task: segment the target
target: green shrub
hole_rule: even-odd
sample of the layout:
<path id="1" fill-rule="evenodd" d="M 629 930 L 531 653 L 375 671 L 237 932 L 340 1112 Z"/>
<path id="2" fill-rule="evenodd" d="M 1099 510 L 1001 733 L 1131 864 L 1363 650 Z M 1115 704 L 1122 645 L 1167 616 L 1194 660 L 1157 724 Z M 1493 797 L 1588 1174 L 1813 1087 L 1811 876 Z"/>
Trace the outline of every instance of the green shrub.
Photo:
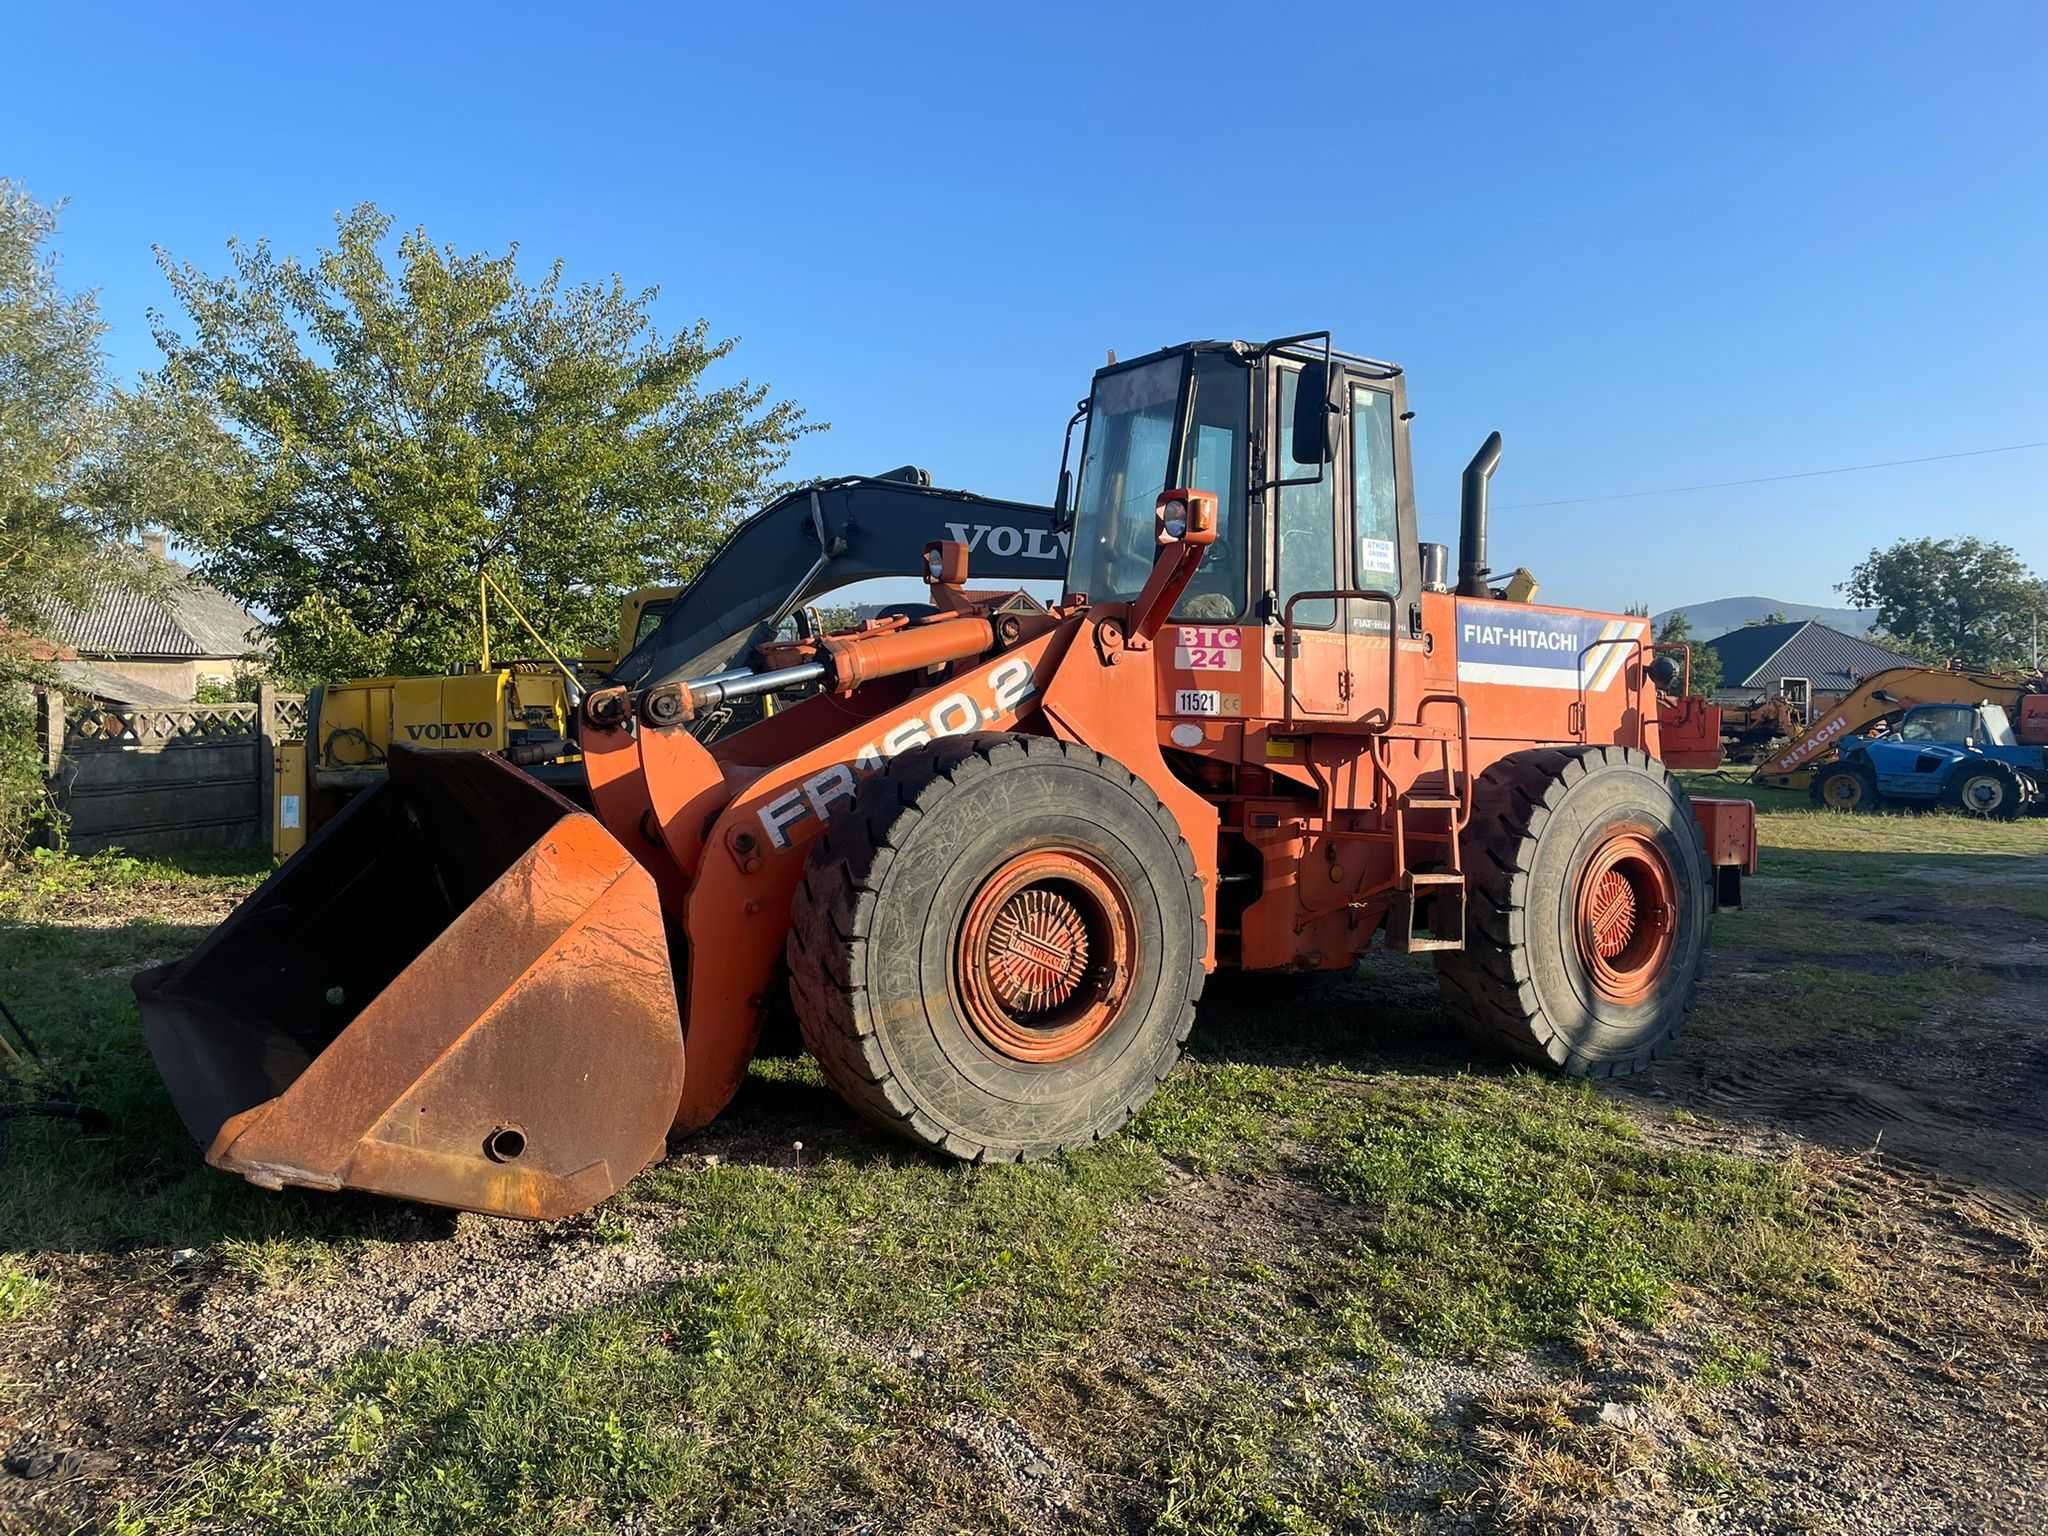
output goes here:
<path id="1" fill-rule="evenodd" d="M 44 778 L 42 756 L 37 743 L 34 698 L 24 686 L 0 682 L 0 866 L 19 860 L 40 828 L 50 824 L 54 813 Z"/>

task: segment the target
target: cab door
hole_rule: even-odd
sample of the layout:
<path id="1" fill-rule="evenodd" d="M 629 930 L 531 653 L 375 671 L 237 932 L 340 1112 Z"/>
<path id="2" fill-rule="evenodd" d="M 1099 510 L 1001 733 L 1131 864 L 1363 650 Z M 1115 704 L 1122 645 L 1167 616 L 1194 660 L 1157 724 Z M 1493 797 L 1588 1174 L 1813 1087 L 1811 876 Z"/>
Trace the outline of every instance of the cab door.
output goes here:
<path id="1" fill-rule="evenodd" d="M 1342 432 L 1331 433 L 1336 459 L 1322 466 L 1318 481 L 1306 481 L 1314 467 L 1293 463 L 1292 426 L 1301 368 L 1283 357 L 1276 364 L 1271 395 L 1273 414 L 1269 440 L 1277 446 L 1268 472 L 1274 480 L 1306 482 L 1276 485 L 1272 490 L 1270 590 L 1274 593 L 1269 664 L 1289 686 L 1292 713 L 1312 718 L 1348 718 L 1353 715 L 1354 672 L 1347 601 L 1333 598 L 1305 598 L 1292 602 L 1291 612 L 1294 652 L 1290 674 L 1285 653 L 1290 602 L 1300 594 L 1341 590 L 1345 585 L 1341 538 Z"/>
<path id="2" fill-rule="evenodd" d="M 1404 586 L 1404 545 L 1412 545 L 1413 537 L 1403 538 L 1403 517 L 1412 525 L 1413 508 L 1403 508 L 1396 462 L 1397 419 L 1401 413 L 1394 380 L 1369 381 L 1355 374 L 1345 377 L 1342 426 L 1344 479 L 1340 499 L 1340 528 L 1348 525 L 1347 586 L 1361 594 L 1348 600 L 1349 657 L 1353 673 L 1348 712 L 1355 719 L 1392 717 L 1392 648 L 1411 628 L 1405 594 L 1412 598 L 1417 590 L 1413 575 Z"/>

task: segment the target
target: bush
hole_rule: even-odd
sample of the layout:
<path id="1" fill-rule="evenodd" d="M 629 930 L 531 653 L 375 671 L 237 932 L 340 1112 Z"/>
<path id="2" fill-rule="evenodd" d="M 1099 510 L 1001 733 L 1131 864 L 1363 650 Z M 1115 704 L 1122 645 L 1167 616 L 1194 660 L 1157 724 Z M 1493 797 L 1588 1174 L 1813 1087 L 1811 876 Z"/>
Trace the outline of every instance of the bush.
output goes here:
<path id="1" fill-rule="evenodd" d="M 43 759 L 37 743 L 35 706 L 32 692 L 24 684 L 0 682 L 0 866 L 12 863 L 23 854 L 39 828 L 49 823 L 52 813 L 43 771 Z"/>
<path id="2" fill-rule="evenodd" d="M 238 667 L 229 678 L 208 678 L 200 682 L 195 690 L 193 701 L 198 704 L 225 704 L 255 702 L 264 676 L 259 670 L 249 667 Z"/>

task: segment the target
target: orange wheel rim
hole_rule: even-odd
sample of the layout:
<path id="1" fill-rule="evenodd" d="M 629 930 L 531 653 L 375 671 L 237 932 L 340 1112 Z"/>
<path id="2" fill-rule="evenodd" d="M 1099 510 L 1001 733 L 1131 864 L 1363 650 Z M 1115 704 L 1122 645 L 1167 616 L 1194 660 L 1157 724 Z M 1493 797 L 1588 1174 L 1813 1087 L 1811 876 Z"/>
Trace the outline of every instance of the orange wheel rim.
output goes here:
<path id="1" fill-rule="evenodd" d="M 982 1040 L 999 1054 L 1030 1063 L 1056 1063 L 1084 1052 L 1113 1024 L 1128 999 L 1137 940 L 1135 918 L 1123 887 L 1102 863 L 1076 849 L 1035 849 L 1008 859 L 985 881 L 968 906 L 956 948 L 956 985 L 966 1020 Z"/>
<path id="2" fill-rule="evenodd" d="M 1855 807 L 1863 797 L 1861 781 L 1849 775 L 1835 775 L 1828 780 L 1823 789 L 1823 798 L 1831 807 L 1846 809 Z"/>
<path id="3" fill-rule="evenodd" d="M 1650 831 L 1632 828 L 1616 831 L 1594 851 L 1580 877 L 1576 893 L 1574 929 L 1581 961 L 1597 992 L 1617 1004 L 1634 1004 L 1648 995 L 1662 975 L 1673 948 L 1677 916 L 1676 883 L 1668 857 Z"/>

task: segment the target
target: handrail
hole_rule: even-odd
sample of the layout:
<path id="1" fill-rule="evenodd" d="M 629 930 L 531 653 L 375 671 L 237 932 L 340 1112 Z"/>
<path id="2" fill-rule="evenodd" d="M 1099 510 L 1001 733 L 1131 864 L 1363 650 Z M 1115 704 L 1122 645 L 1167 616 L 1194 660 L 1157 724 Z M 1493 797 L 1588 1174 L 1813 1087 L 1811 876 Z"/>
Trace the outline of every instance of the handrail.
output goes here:
<path id="1" fill-rule="evenodd" d="M 1462 831 L 1469 824 L 1473 808 L 1474 776 L 1471 771 L 1470 726 L 1470 703 L 1460 694 L 1437 693 L 1424 695 L 1418 702 L 1417 717 L 1418 727 L 1430 705 L 1448 703 L 1455 708 L 1458 720 L 1459 772 L 1453 770 L 1450 761 L 1450 741 L 1446 738 L 1443 743 L 1447 785 L 1456 791 L 1459 803 L 1454 822 L 1453 831 Z"/>
<path id="2" fill-rule="evenodd" d="M 1640 661 L 1644 653 L 1653 651 L 1653 644 L 1638 634 L 1594 639 L 1578 653 L 1577 682 L 1577 734 L 1583 739 L 1587 730 L 1587 700 L 1585 659 L 1593 650 L 1609 645 L 1628 645 L 1635 651 L 1639 675 L 1632 689 L 1639 721 L 1639 749 L 1647 753 L 1649 749 L 1648 734 L 1649 714 L 1644 711 L 1641 695 L 1648 678 L 1648 668 Z"/>
<path id="3" fill-rule="evenodd" d="M 1283 604 L 1281 628 L 1283 655 L 1283 730 L 1296 729 L 1292 678 L 1297 635 L 1293 615 L 1296 604 L 1306 601 L 1367 601 L 1385 604 L 1388 614 L 1388 696 L 1383 724 L 1390 724 L 1397 719 L 1398 639 L 1398 604 L 1396 596 L 1384 592 L 1361 589 L 1326 589 L 1296 592 Z"/>

